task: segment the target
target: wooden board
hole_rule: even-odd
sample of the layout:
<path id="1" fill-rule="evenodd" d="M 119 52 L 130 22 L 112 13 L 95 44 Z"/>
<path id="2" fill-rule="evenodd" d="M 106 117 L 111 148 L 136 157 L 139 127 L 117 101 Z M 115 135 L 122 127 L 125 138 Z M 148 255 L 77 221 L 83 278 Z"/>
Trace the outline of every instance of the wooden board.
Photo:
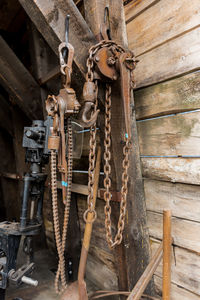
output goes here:
<path id="1" fill-rule="evenodd" d="M 137 65 L 135 72 L 135 82 L 137 88 L 149 85 L 172 78 L 185 73 L 199 69 L 200 69 L 199 52 L 200 54 L 200 28 L 197 28 L 164 44 L 159 47 L 152 50 L 147 53 L 140 56 L 137 58 L 141 61 Z"/>
<path id="2" fill-rule="evenodd" d="M 199 295 L 197 295 L 185 289 L 184 288 L 173 283 L 171 285 L 171 300 L 199 300 Z M 156 287 L 159 291 L 161 294 L 162 288 L 162 280 L 159 276 L 155 275 L 154 276 L 154 280 Z"/>
<path id="3" fill-rule="evenodd" d="M 161 115 L 166 115 L 172 113 L 196 109 L 200 108 L 200 72 L 195 72 L 178 78 L 161 83 L 154 85 L 135 91 L 136 118 L 139 119 L 143 119 L 149 117 Z"/>
<path id="4" fill-rule="evenodd" d="M 144 180 L 145 196 L 146 201 L 147 209 L 153 212 L 161 213 L 165 209 L 169 209 L 172 211 L 172 215 L 181 218 L 188 220 L 200 222 L 200 186 L 184 184 L 166 182 L 148 179 Z"/>
<path id="5" fill-rule="evenodd" d="M 140 121 L 137 123 L 138 127 L 139 142 L 140 146 L 140 151 L 141 155 L 159 155 L 172 156 L 174 155 L 179 156 L 200 156 L 200 111 L 195 111 L 195 112 L 173 115 L 165 117 L 157 118 L 149 120 Z"/>
<path id="6" fill-rule="evenodd" d="M 187 220 L 176 218 L 177 217 L 172 217 L 172 236 L 174 240 L 174 244 L 181 247 L 191 250 L 198 253 L 200 256 L 200 241 L 199 236 L 200 226 L 200 222 L 187 221 Z M 162 237 L 162 218 L 163 218 L 162 214 L 160 214 L 148 211 L 147 214 L 148 225 L 150 234 L 150 236 L 156 238 L 161 239 Z"/>
<path id="7" fill-rule="evenodd" d="M 200 271 L 199 273 L 200 265 L 200 256 L 187 250 L 178 247 L 174 247 L 174 255 L 172 250 L 172 270 L 171 277 L 172 283 L 174 283 L 186 289 L 199 295 L 200 295 Z M 154 274 L 159 275 L 157 276 L 162 277 L 162 260 Z M 151 248 L 153 252 L 157 249 L 159 243 L 153 241 L 151 244 Z"/>
<path id="8" fill-rule="evenodd" d="M 134 50 L 136 56 L 138 56 L 147 51 L 167 42 L 168 41 L 192 29 L 200 24 L 199 18 L 200 8 L 200 4 L 199 0 L 191 0 L 189 6 L 187 0 L 162 0 L 153 5 L 148 9 L 147 9 L 141 14 L 136 18 L 127 24 L 127 31 L 129 43 L 129 47 Z"/>
<path id="9" fill-rule="evenodd" d="M 143 171 L 143 176 L 149 178 L 167 181 L 185 183 L 200 185 L 200 158 L 143 158 L 141 159 Z"/>
<path id="10" fill-rule="evenodd" d="M 124 9 L 125 11 L 126 23 L 128 23 L 130 22 L 140 14 L 142 13 L 152 5 L 159 1 L 160 0 L 134 0 L 136 1 L 132 1 L 126 5 L 125 5 Z"/>

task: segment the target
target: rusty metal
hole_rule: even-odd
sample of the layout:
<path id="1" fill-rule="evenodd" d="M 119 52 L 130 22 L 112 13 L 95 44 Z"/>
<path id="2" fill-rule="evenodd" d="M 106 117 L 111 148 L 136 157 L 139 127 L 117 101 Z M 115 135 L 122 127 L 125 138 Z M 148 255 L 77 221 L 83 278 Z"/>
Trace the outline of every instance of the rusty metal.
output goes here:
<path id="1" fill-rule="evenodd" d="M 55 236 L 59 260 L 57 274 L 56 272 L 55 287 L 57 293 L 61 293 L 66 287 L 65 262 L 64 254 L 65 248 L 67 231 L 68 227 L 69 215 L 71 196 L 72 174 L 72 163 L 73 159 L 72 154 L 73 151 L 72 132 L 71 122 L 69 118 L 70 114 L 78 113 L 80 106 L 79 102 L 77 101 L 75 91 L 70 87 L 74 49 L 72 45 L 68 43 L 68 28 L 66 31 L 66 42 L 60 44 L 59 49 L 60 59 L 61 73 L 65 75 L 65 80 L 64 87 L 62 88 L 57 96 L 48 96 L 46 103 L 47 114 L 53 117 L 53 124 L 52 133 L 48 144 L 51 151 L 51 182 L 52 194 L 53 216 Z M 62 199 L 65 206 L 63 225 L 62 236 L 61 235 L 58 212 L 57 177 L 57 167 L 61 174 L 62 192 Z M 68 162 L 66 159 L 66 146 L 65 123 L 66 118 L 68 121 Z M 59 279 L 61 279 L 61 287 L 59 287 Z M 58 154 L 58 165 L 57 162 L 57 152 Z"/>
<path id="2" fill-rule="evenodd" d="M 171 231 L 171 212 L 170 210 L 167 210 L 163 211 L 163 285 L 162 283 L 163 288 L 162 299 L 165 300 L 170 300 L 171 298 L 171 246 L 172 242 Z"/>
<path id="3" fill-rule="evenodd" d="M 101 149 L 99 146 L 97 152 L 97 157 L 94 176 L 93 194 L 90 203 L 89 203 L 87 212 L 85 216 L 86 222 L 83 241 L 82 245 L 81 256 L 79 265 L 78 276 L 78 281 L 75 282 L 70 285 L 64 292 L 61 298 L 61 300 L 87 300 L 88 298 L 85 280 L 84 280 L 87 258 L 89 250 L 91 236 L 94 219 L 94 215 L 98 190 L 99 178 L 100 173 L 101 153 Z"/>
<path id="4" fill-rule="evenodd" d="M 120 214 L 117 228 L 117 232 L 113 240 L 112 236 L 111 223 L 111 205 L 110 207 L 111 194 L 110 190 L 111 186 L 111 181 L 110 177 L 111 173 L 111 164 L 110 166 L 111 154 L 110 150 L 111 144 L 111 124 L 110 126 L 111 118 L 111 87 L 108 83 L 106 88 L 105 111 L 105 136 L 104 145 L 105 149 L 104 156 L 105 163 L 104 168 L 105 177 L 104 182 L 104 186 L 106 190 L 104 194 L 104 198 L 106 202 L 105 209 L 104 207 L 105 215 L 105 222 L 106 236 L 109 247 L 113 248 L 121 243 L 123 236 L 123 232 L 125 224 L 126 210 L 127 197 L 128 189 L 128 175 L 129 161 L 130 143 L 128 138 L 126 138 L 125 145 L 123 149 L 124 158 L 122 164 L 122 170 L 123 168 L 122 177 L 121 197 L 120 208 Z"/>

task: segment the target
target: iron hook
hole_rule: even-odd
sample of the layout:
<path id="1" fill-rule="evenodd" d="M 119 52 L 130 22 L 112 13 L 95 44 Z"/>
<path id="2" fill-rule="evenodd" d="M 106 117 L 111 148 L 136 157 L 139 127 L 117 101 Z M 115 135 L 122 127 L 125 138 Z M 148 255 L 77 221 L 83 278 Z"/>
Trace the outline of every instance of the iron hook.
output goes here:
<path id="1" fill-rule="evenodd" d="M 85 103 L 81 116 L 81 120 L 79 122 L 83 127 L 87 128 L 92 126 L 96 123 L 98 115 L 100 111 L 99 109 L 91 115 L 90 119 L 88 119 L 88 115 L 87 117 L 89 111 L 91 111 L 91 110 L 94 105 L 92 102 L 85 102 Z"/>

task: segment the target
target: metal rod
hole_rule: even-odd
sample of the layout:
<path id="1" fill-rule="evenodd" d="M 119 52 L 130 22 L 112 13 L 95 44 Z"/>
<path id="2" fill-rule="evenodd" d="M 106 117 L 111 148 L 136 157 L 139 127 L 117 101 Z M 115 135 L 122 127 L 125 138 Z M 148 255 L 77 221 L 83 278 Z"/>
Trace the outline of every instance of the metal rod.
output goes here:
<path id="1" fill-rule="evenodd" d="M 23 195 L 22 208 L 20 220 L 20 229 L 24 229 L 26 226 L 27 218 L 28 206 L 29 194 L 29 190 L 30 186 L 31 178 L 29 174 L 26 174 L 24 178 L 24 186 Z"/>
<path id="2" fill-rule="evenodd" d="M 167 210 L 163 211 L 163 300 L 170 300 L 171 296 L 171 245 L 172 241 L 171 232 L 171 212 L 170 210 Z"/>
<path id="3" fill-rule="evenodd" d="M 127 300 L 139 300 L 141 297 L 153 274 L 161 260 L 163 252 L 163 243 L 161 243 L 159 247 L 155 253 L 153 257 L 148 265 L 140 278 L 131 292 Z"/>

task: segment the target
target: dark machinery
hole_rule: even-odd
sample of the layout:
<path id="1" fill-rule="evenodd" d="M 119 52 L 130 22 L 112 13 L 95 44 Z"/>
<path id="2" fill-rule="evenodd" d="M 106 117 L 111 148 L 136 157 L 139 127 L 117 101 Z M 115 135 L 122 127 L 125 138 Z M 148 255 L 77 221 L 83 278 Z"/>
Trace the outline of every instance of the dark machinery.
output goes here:
<path id="1" fill-rule="evenodd" d="M 44 187 L 47 176 L 43 171 L 44 165 L 48 163 L 49 154 L 48 145 L 48 138 L 50 134 L 50 128 L 52 125 L 52 118 L 48 117 L 46 121 L 37 120 L 33 122 L 31 127 L 24 127 L 23 145 L 26 149 L 26 156 L 25 158 L 26 162 L 30 164 L 30 173 L 26 173 L 24 177 L 24 181 L 22 205 L 20 220 L 20 222 L 1 222 L 0 225 L 0 300 L 5 300 L 5 291 L 9 284 L 14 284 L 18 286 L 22 283 L 31 284 L 29 285 L 37 286 L 38 282 L 27 276 L 34 270 L 33 255 L 33 236 L 39 234 L 42 226 L 42 211 L 43 203 Z M 24 235 L 23 250 L 27 256 L 27 260 L 25 264 L 16 271 L 16 260 L 21 238 Z"/>

